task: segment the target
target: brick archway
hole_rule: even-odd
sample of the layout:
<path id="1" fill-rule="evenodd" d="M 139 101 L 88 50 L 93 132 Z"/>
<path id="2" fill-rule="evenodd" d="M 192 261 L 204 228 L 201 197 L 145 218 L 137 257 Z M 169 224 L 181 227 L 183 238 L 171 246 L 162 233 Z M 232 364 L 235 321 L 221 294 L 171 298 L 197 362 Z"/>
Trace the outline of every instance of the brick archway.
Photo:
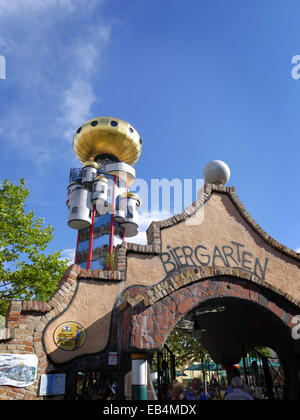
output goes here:
<path id="1" fill-rule="evenodd" d="M 145 350 L 156 349 L 161 347 L 176 324 L 186 314 L 199 305 L 214 299 L 231 298 L 236 298 L 253 303 L 272 314 L 274 318 L 288 329 L 293 327 L 293 317 L 300 313 L 300 303 L 286 294 L 247 272 L 228 268 L 207 267 L 203 269 L 193 269 L 180 272 L 166 278 L 150 288 L 138 286 L 129 288 L 124 294 L 125 299 L 121 304 L 122 321 L 120 325 L 125 328 L 126 332 L 123 336 L 123 348 Z"/>
<path id="2" fill-rule="evenodd" d="M 293 317 L 300 313 L 299 304 L 292 298 L 264 282 L 243 271 L 233 272 L 233 270 L 214 267 L 204 269 L 196 269 L 184 271 L 164 279 L 151 288 L 135 287 L 131 288 L 125 292 L 126 301 L 121 302 L 121 315 L 119 327 L 119 333 L 122 329 L 122 349 L 128 351 L 140 351 L 150 353 L 162 347 L 174 327 L 186 314 L 201 306 L 209 305 L 216 300 L 220 303 L 225 302 L 230 305 L 238 304 L 248 312 L 249 307 L 256 318 L 256 324 L 252 329 L 252 334 L 259 334 L 262 338 L 266 337 L 266 342 L 262 341 L 260 345 L 264 345 L 272 348 L 276 351 L 284 365 L 285 374 L 289 379 L 289 387 L 286 391 L 287 398 L 291 399 L 298 398 L 300 393 L 298 375 L 300 370 L 299 345 L 292 337 Z M 225 363 L 224 359 L 217 362 Z M 272 338 L 272 332 L 277 335 Z M 176 277 L 177 282 L 173 281 Z"/>

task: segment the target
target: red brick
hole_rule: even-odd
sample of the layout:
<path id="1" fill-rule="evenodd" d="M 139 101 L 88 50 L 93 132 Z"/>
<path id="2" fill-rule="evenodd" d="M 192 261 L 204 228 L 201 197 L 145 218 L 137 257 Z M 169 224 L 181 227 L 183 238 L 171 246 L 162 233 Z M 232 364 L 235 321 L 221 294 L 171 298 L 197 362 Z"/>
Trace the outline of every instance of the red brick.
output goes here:
<path id="1" fill-rule="evenodd" d="M 9 397 L 15 398 L 13 397 L 15 397 L 15 393 L 16 392 L 8 391 L 6 395 Z"/>
<path id="2" fill-rule="evenodd" d="M 137 348 L 141 348 L 141 335 L 135 335 L 134 338 L 134 346 Z"/>
<path id="3" fill-rule="evenodd" d="M 250 300 L 255 301 L 253 302 L 258 302 L 258 292 L 254 291 L 255 290 L 250 290 L 249 293 Z"/>
<path id="4" fill-rule="evenodd" d="M 268 308 L 276 315 L 280 318 L 281 318 L 283 314 L 283 310 L 280 308 L 275 304 L 273 302 L 269 302 L 268 304 Z"/>
<path id="5" fill-rule="evenodd" d="M 36 398 L 36 394 L 32 393 L 27 391 L 25 395 L 25 398 L 23 399 L 28 400 L 35 400 Z"/>
<path id="6" fill-rule="evenodd" d="M 11 316 L 8 317 L 8 322 L 14 321 L 18 321 L 19 319 L 19 317 Z"/>
<path id="7" fill-rule="evenodd" d="M 153 326 L 153 322 L 151 317 L 148 316 L 146 320 L 146 329 L 149 330 L 147 331 L 152 330 Z"/>
<path id="8" fill-rule="evenodd" d="M 188 312 L 192 309 L 194 305 L 193 303 L 193 299 L 192 298 L 188 298 L 186 299 L 178 305 L 177 309 L 180 314 L 184 314 Z"/>
<path id="9" fill-rule="evenodd" d="M 156 347 L 160 347 L 164 340 L 163 337 L 162 337 L 158 334 L 153 337 L 155 341 L 156 345 Z"/>
<path id="10" fill-rule="evenodd" d="M 9 317 L 12 316 L 19 317 L 20 316 L 20 312 L 12 311 L 10 312 L 9 313 Z"/>

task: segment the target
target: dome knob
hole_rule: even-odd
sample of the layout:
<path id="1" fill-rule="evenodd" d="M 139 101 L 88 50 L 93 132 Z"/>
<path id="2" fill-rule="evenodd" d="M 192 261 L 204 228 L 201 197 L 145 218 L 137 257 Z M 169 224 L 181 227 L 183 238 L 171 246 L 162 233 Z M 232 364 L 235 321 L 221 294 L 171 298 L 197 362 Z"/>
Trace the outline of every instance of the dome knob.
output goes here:
<path id="1" fill-rule="evenodd" d="M 230 177 L 230 169 L 228 165 L 224 162 L 219 160 L 214 160 L 210 162 L 204 167 L 203 172 L 204 179 L 206 183 L 221 185 L 225 185 L 228 181 Z"/>

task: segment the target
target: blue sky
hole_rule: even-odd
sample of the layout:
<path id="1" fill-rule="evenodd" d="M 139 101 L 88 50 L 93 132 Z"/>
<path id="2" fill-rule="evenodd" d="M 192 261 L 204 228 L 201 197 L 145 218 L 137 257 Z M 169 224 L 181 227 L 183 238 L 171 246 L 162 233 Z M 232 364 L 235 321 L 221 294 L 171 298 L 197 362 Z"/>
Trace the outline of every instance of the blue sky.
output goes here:
<path id="1" fill-rule="evenodd" d="M 80 166 L 72 150 L 72 135 L 84 120 L 99 116 L 115 116 L 130 122 L 139 132 L 143 141 L 143 153 L 135 168 L 138 177 L 150 182 L 151 178 L 168 179 L 202 178 L 202 168 L 212 159 L 224 160 L 232 169 L 229 184 L 235 186 L 240 198 L 253 218 L 275 239 L 293 249 L 300 249 L 299 183 L 300 81 L 292 77 L 292 57 L 300 53 L 300 2 L 294 0 L 125 0 L 0 0 L 0 54 L 6 59 L 6 80 L 0 79 L 0 135 L 1 153 L 0 178 L 16 182 L 23 176 L 31 192 L 28 207 L 55 227 L 55 238 L 48 247 L 49 253 L 61 248 L 67 256 L 76 244 L 76 232 L 67 227 L 66 190 L 70 168 Z M 143 217 L 140 230 L 145 230 L 150 217 Z"/>

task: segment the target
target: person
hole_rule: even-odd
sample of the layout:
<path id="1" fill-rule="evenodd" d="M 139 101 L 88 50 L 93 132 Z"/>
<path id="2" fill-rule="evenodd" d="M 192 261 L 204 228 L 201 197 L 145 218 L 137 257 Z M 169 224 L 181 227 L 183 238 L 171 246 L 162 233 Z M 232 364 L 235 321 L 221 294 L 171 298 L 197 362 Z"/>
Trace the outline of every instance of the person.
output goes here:
<path id="1" fill-rule="evenodd" d="M 242 386 L 241 388 L 243 391 L 249 393 L 253 398 L 253 394 L 250 388 L 246 383 L 242 381 Z M 233 372 L 232 378 L 235 377 L 241 377 L 239 369 L 234 369 Z M 228 387 L 227 392 L 226 390 L 225 396 L 232 392 L 233 390 L 231 383 Z"/>
<path id="2" fill-rule="evenodd" d="M 184 400 L 184 396 L 183 389 L 182 385 L 178 383 L 177 383 L 172 386 L 171 395 L 171 400 Z"/>
<path id="3" fill-rule="evenodd" d="M 77 328 L 75 335 L 75 337 L 74 350 L 80 347 L 81 336 L 82 334 L 82 330 L 81 328 Z"/>
<path id="4" fill-rule="evenodd" d="M 188 393 L 187 391 L 184 396 L 185 400 L 207 400 L 208 398 L 206 394 L 204 392 L 202 387 L 201 389 L 201 382 L 199 378 L 195 378 L 192 380 L 191 389 Z"/>
<path id="5" fill-rule="evenodd" d="M 174 379 L 168 386 L 167 399 L 170 400 L 172 399 L 173 387 L 179 383 L 177 379 Z"/>
<path id="6" fill-rule="evenodd" d="M 238 376 L 236 376 L 231 379 L 232 392 L 228 393 L 227 394 L 224 399 L 225 400 L 253 400 L 252 396 L 247 392 L 242 389 L 243 387 L 243 383 L 242 379 Z"/>

